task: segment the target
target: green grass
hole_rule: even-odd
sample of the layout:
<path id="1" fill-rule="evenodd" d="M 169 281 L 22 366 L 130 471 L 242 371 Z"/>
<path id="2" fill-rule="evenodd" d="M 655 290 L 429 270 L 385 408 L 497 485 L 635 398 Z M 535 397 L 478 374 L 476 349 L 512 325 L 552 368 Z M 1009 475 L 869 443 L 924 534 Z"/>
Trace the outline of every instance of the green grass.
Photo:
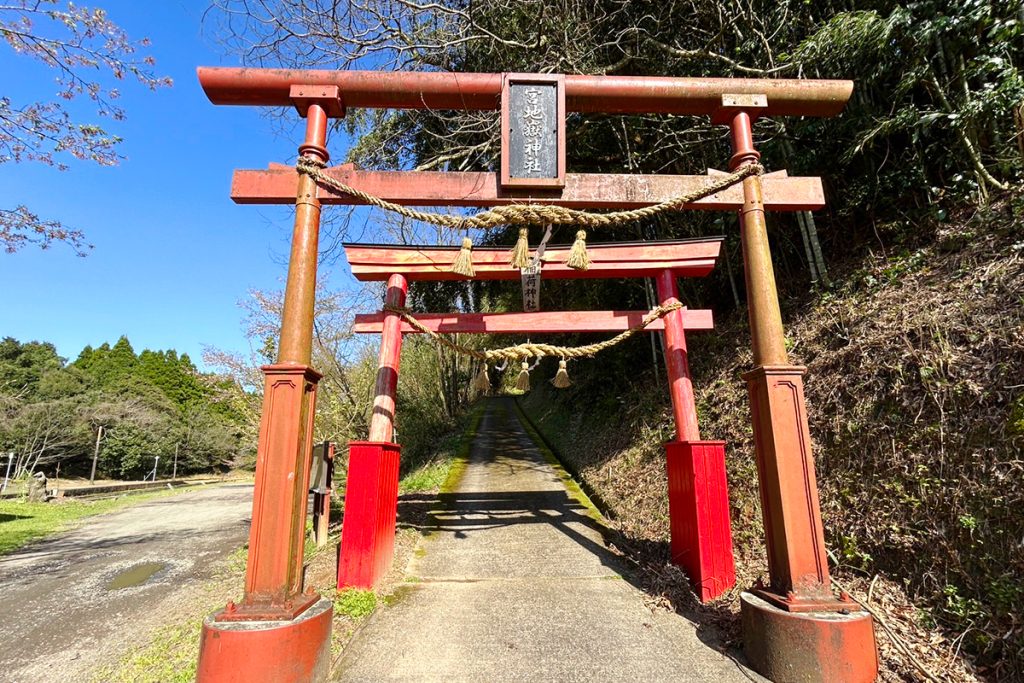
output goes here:
<path id="1" fill-rule="evenodd" d="M 22 500 L 10 500 L 0 501 L 0 555 L 9 553 L 33 541 L 67 529 L 80 519 L 115 510 L 133 504 L 154 498 L 166 496 L 186 489 L 176 489 L 172 491 L 162 491 L 131 494 L 116 498 L 90 501 L 72 499 L 59 502 L 35 503 Z"/>
<path id="2" fill-rule="evenodd" d="M 342 614 L 355 620 L 359 620 L 372 614 L 377 606 L 377 597 L 374 591 L 351 588 L 339 592 L 334 601 L 334 609 L 336 614 Z"/>
<path id="3" fill-rule="evenodd" d="M 428 462 L 417 467 L 402 478 L 399 483 L 399 494 L 439 491 L 443 493 L 454 491 L 469 460 L 470 449 L 484 412 L 484 403 L 480 402 L 471 409 L 463 420 L 463 428 L 448 435 L 442 442 Z"/>
<path id="4" fill-rule="evenodd" d="M 128 683 L 190 683 L 195 680 L 198 660 L 199 635 L 204 617 L 200 616 L 183 623 L 163 627 L 157 630 L 148 644 L 124 656 L 115 666 L 105 667 L 95 674 L 93 682 Z"/>
<path id="5" fill-rule="evenodd" d="M 453 464 L 451 459 L 443 458 L 429 462 L 406 475 L 399 483 L 399 493 L 403 494 L 430 491 L 438 489 L 446 480 Z"/>

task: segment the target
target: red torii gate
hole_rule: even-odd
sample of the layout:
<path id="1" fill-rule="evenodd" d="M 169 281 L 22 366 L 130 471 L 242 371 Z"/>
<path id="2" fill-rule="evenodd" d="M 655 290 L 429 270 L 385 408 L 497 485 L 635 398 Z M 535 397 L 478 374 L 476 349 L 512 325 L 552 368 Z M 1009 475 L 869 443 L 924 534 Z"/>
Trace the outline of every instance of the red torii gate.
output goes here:
<path id="1" fill-rule="evenodd" d="M 672 560 L 687 571 L 702 602 L 717 597 L 735 584 L 725 466 L 725 442 L 701 441 L 687 357 L 686 332 L 714 329 L 710 310 L 676 309 L 644 328 L 648 331 L 664 331 L 666 362 L 677 435 L 676 440 L 666 444 L 669 486 Z M 399 446 L 392 444 L 395 397 L 403 334 L 419 332 L 394 312 L 356 315 L 354 332 L 382 334 L 376 397 L 370 427 L 370 441 L 350 444 L 350 465 L 338 571 L 338 587 L 372 588 L 389 570 L 392 558 L 397 497 L 396 490 Z M 677 277 L 705 277 L 716 265 L 721 239 L 694 240 L 591 245 L 591 265 L 585 272 L 567 267 L 568 248 L 548 247 L 543 259 L 545 278 L 600 278 L 655 277 L 660 305 L 678 303 Z M 416 314 L 416 319 L 437 333 L 526 334 L 588 332 L 622 332 L 640 323 L 648 311 L 561 311 L 553 312 Z M 450 280 L 458 248 L 345 244 L 345 252 L 354 276 L 361 281 L 388 281 L 385 303 L 394 307 L 404 306 L 409 281 Z M 487 248 L 474 250 L 475 279 L 496 280 L 519 278 L 520 270 L 509 265 L 507 248 Z"/>
<path id="2" fill-rule="evenodd" d="M 739 211 L 755 368 L 745 375 L 749 388 L 771 584 L 741 595 L 746 651 L 756 669 L 769 676 L 865 682 L 877 674 L 877 659 L 870 617 L 845 597 L 836 598 L 831 589 L 802 386 L 803 368 L 788 364 L 764 217 L 765 210 L 812 210 L 825 206 L 820 180 L 775 174 L 745 177 L 741 187 L 735 186 L 682 208 Z M 325 188 L 290 167 L 272 165 L 268 171 L 236 171 L 231 197 L 238 203 L 295 203 L 296 214 L 277 364 L 264 367 L 266 378 L 244 599 L 211 616 L 204 625 L 198 676 L 200 680 L 312 680 L 327 675 L 331 606 L 303 586 L 302 556 L 311 432 L 318 373 L 310 367 L 320 209 L 323 204 L 358 204 L 351 196 Z M 329 158 L 325 143 L 329 117 L 344 117 L 345 107 L 433 109 L 499 109 L 507 83 L 531 75 L 199 68 L 200 82 L 213 104 L 293 106 L 308 120 L 300 156 L 326 164 Z M 853 89 L 850 81 L 670 78 L 557 75 L 562 121 L 566 112 L 710 114 L 713 122 L 730 125 L 733 169 L 758 162 L 751 125 L 758 116 L 834 116 L 841 112 Z M 706 176 L 642 176 L 565 173 L 562 162 L 557 181 L 534 187 L 511 186 L 497 173 L 367 172 L 347 166 L 325 169 L 328 176 L 386 200 L 405 205 L 492 206 L 513 203 L 539 203 L 581 207 L 644 207 L 712 183 L 715 171 Z M 396 366 L 381 365 L 374 411 L 377 424 L 392 414 Z M 370 434 L 374 447 L 390 453 L 386 469 L 377 468 L 379 482 L 397 478 L 397 448 L 378 429 Z M 392 313 L 383 319 L 381 359 L 398 358 L 388 344 L 401 344 L 400 318 Z M 391 286 L 388 303 L 397 303 L 402 286 Z M 377 489 L 389 497 L 393 495 L 383 482 Z"/>

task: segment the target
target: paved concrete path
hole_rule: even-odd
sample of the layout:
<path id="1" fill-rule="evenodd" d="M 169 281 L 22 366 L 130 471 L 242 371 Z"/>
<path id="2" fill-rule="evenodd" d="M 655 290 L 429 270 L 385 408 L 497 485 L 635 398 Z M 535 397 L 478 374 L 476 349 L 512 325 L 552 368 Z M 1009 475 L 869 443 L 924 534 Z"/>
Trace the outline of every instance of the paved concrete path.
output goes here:
<path id="1" fill-rule="evenodd" d="M 33 544 L 10 555 L 0 556 L 0 682 L 88 681 L 88 672 L 95 666 L 119 655 L 124 646 L 165 620 L 167 612 L 176 599 L 188 599 L 189 588 L 200 586 L 212 575 L 211 565 L 245 543 L 252 503 L 252 484 L 238 484 L 210 487 L 149 501 L 91 519 L 75 530 Z M 112 588 L 112 582 L 144 578 L 140 584 Z M 150 576 L 125 574 L 139 568 L 155 570 Z"/>
<path id="2" fill-rule="evenodd" d="M 748 681 L 755 677 L 698 637 L 695 624 L 681 615 L 647 609 L 642 594 L 625 580 L 617 558 L 605 548 L 598 525 L 569 493 L 522 428 L 510 399 L 491 399 L 473 445 L 471 460 L 457 493 L 447 498 L 444 510 L 434 513 L 435 533 L 423 540 L 407 572 L 418 581 L 394 604 L 378 611 L 349 644 L 334 677 L 343 681 L 545 681 Z"/>

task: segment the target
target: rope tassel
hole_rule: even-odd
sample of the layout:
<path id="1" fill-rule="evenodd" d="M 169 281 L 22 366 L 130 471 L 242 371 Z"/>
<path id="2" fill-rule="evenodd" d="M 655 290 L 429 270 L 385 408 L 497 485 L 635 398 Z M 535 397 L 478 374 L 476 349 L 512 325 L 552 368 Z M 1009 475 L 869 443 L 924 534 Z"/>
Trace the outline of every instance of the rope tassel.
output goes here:
<path id="1" fill-rule="evenodd" d="M 491 387 L 490 379 L 488 375 L 488 367 L 486 363 L 482 363 L 480 370 L 472 382 L 472 387 L 477 390 L 483 393 L 488 393 Z"/>
<path id="2" fill-rule="evenodd" d="M 530 391 L 530 387 L 529 364 L 524 361 L 521 365 L 521 371 L 517 377 L 515 388 L 521 391 L 526 392 Z"/>
<path id="3" fill-rule="evenodd" d="M 529 266 L 529 259 L 528 228 L 524 227 L 519 229 L 519 233 L 517 241 L 511 252 L 509 262 L 512 267 L 521 269 Z"/>
<path id="4" fill-rule="evenodd" d="M 555 388 L 564 389 L 572 385 L 567 373 L 567 361 L 562 358 L 559 362 L 559 368 L 552 382 Z"/>
<path id="5" fill-rule="evenodd" d="M 472 241 L 468 236 L 463 238 L 462 245 L 459 253 L 451 266 L 451 272 L 468 277 L 475 277 L 475 272 L 472 260 L 472 250 L 473 246 Z"/>
<path id="6" fill-rule="evenodd" d="M 580 229 L 576 234 L 576 239 L 572 246 L 566 262 L 567 266 L 576 270 L 585 271 L 590 267 L 590 260 L 586 246 L 586 232 Z"/>

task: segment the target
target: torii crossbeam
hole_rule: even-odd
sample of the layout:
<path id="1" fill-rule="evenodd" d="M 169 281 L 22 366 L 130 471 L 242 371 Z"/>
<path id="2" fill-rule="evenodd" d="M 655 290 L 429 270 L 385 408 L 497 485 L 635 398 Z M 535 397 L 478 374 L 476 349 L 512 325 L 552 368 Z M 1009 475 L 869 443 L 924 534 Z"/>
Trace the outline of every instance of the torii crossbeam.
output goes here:
<path id="1" fill-rule="evenodd" d="M 851 81 L 672 78 L 538 74 L 421 73 L 266 69 L 199 68 L 199 80 L 213 104 L 295 107 L 308 124 L 299 154 L 307 163 L 326 166 L 328 119 L 344 117 L 346 108 L 501 110 L 501 169 L 493 173 L 434 173 L 363 171 L 347 165 L 324 169 L 325 177 L 400 205 L 493 206 L 504 204 L 558 204 L 579 208 L 626 208 L 644 206 L 715 184 L 716 170 L 705 176 L 588 175 L 568 173 L 565 164 L 566 112 L 710 116 L 712 123 L 728 125 L 732 152 L 727 165 L 733 172 L 759 163 L 751 125 L 760 116 L 837 116 L 854 88 Z M 766 228 L 765 211 L 813 210 L 824 205 L 820 179 L 746 174 L 742 183 L 682 208 L 738 211 L 754 366 L 747 374 L 770 582 L 741 594 L 745 648 L 753 667 L 770 678 L 859 682 L 872 680 L 878 671 L 871 616 L 832 592 L 802 385 L 804 369 L 789 363 Z M 359 199 L 320 186 L 312 176 L 274 165 L 268 170 L 236 172 L 232 195 L 238 203 L 294 203 L 296 212 L 277 363 L 267 367 L 244 598 L 211 616 L 204 625 L 197 680 L 302 681 L 323 679 L 329 667 L 330 601 L 319 599 L 303 582 L 303 542 L 317 372 L 310 367 L 321 207 L 328 204 L 359 204 Z M 395 411 L 385 400 L 374 405 L 373 447 L 387 457 L 352 460 L 350 476 L 377 478 L 377 489 L 390 497 L 397 482 L 398 446 L 380 435 L 379 425 Z M 352 264 L 370 278 L 402 278 L 391 285 L 386 303 L 401 306 L 405 279 L 449 279 L 443 263 L 420 263 L 403 275 L 376 270 L 372 260 Z M 396 361 L 403 327 L 397 314 L 387 314 L 382 321 L 381 361 Z M 654 255 L 640 270 L 658 278 L 660 299 L 676 297 L 674 273 Z M 677 310 L 665 318 L 665 335 L 683 340 L 689 314 Z M 397 380 L 397 366 L 381 362 L 377 397 L 394 395 L 381 383 Z M 457 319 L 455 325 L 510 326 L 513 318 Z M 497 262 L 479 264 L 481 272 L 508 279 L 517 275 Z M 593 277 L 613 277 L 617 264 L 596 264 Z M 555 261 L 543 271 L 547 277 L 569 276 Z M 607 311 L 590 320 L 590 325 L 618 323 Z M 673 380 L 689 382 L 689 374 L 676 366 Z M 685 421 L 672 386 L 677 425 Z M 669 485 L 692 486 L 692 475 Z M 669 368 L 686 355 L 669 354 Z M 373 562 L 384 562 L 384 552 L 373 551 Z M 359 513 L 346 501 L 346 518 Z M 357 473 L 362 461 L 369 474 Z M 430 324 L 446 325 L 444 316 Z"/>

